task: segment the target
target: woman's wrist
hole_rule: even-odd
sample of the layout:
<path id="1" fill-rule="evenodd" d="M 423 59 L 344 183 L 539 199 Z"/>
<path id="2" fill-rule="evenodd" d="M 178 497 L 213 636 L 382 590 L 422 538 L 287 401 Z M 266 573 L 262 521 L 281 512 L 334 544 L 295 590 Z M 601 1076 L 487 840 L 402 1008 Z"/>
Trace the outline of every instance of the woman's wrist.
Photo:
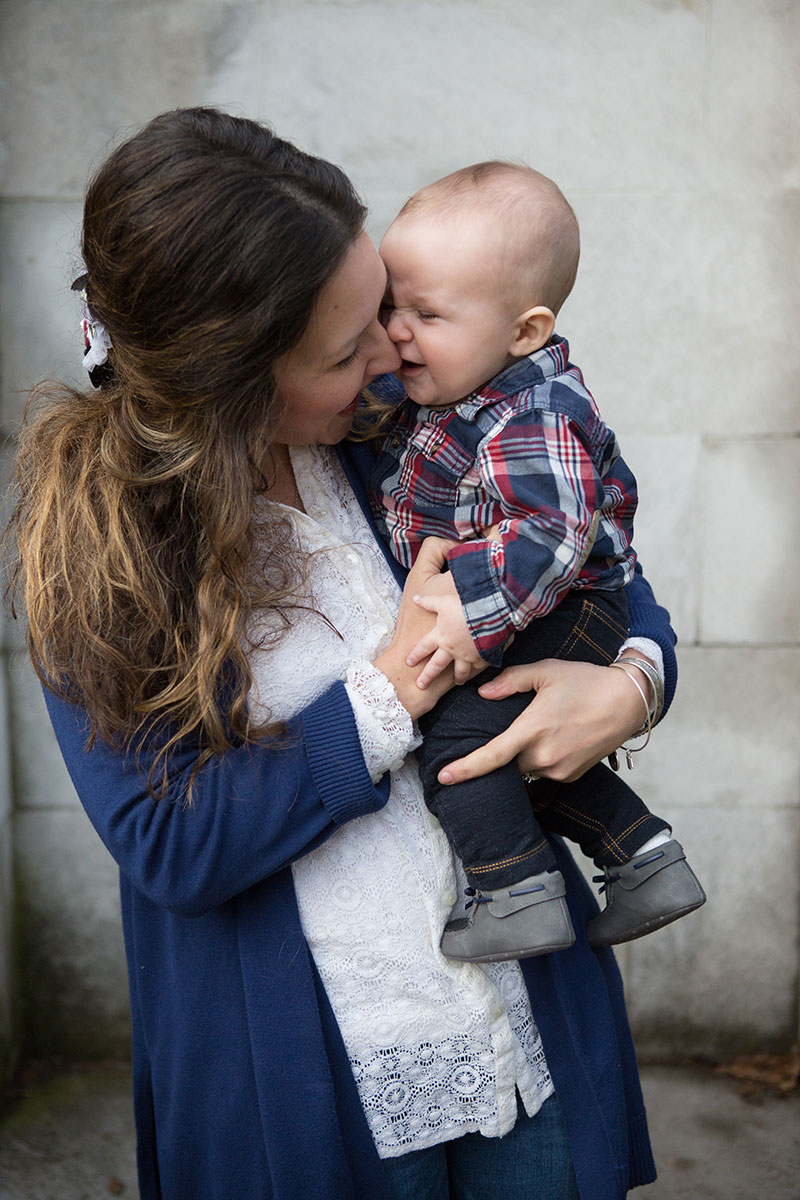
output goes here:
<path id="1" fill-rule="evenodd" d="M 373 660 L 373 666 L 383 673 L 393 687 L 398 700 L 408 713 L 411 719 L 415 721 L 431 709 L 441 693 L 436 686 L 437 679 L 426 689 L 418 688 L 416 681 L 422 665 L 410 668 L 394 643 Z"/>
<path id="2" fill-rule="evenodd" d="M 650 727 L 656 723 L 662 714 L 664 706 L 664 684 L 663 673 L 650 656 L 637 649 L 627 645 L 621 649 L 614 664 L 615 667 L 624 667 L 625 672 L 640 691 L 647 710 L 645 721 L 639 732 L 649 731 Z"/>
<path id="3" fill-rule="evenodd" d="M 618 657 L 628 650 L 649 659 L 663 680 L 665 673 L 664 653 L 661 646 L 653 639 L 641 636 L 629 637 L 621 646 Z"/>
<path id="4" fill-rule="evenodd" d="M 623 660 L 614 669 L 602 668 L 605 679 L 604 698 L 609 707 L 609 735 L 616 738 L 616 748 L 629 739 L 635 737 L 642 727 L 645 716 L 645 705 L 649 692 L 650 685 L 648 680 L 642 678 L 641 685 L 644 696 L 634 685 L 631 668 L 619 669 Z M 612 720 L 616 735 L 611 731 Z M 626 677 L 630 669 L 631 676 Z"/>
<path id="5" fill-rule="evenodd" d="M 399 768 L 407 754 L 417 747 L 421 740 L 406 707 L 401 703 L 391 682 L 381 669 L 368 662 L 352 663 L 344 682 L 352 706 L 364 758 L 368 770 L 374 783 L 388 770 L 395 770 Z"/>

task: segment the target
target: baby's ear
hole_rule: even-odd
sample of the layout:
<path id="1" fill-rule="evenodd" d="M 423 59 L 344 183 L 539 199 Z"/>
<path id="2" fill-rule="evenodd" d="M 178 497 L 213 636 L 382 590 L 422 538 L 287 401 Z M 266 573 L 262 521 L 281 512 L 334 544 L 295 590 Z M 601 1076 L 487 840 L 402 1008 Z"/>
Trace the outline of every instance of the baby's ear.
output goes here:
<path id="1" fill-rule="evenodd" d="M 553 334 L 555 323 L 554 312 L 545 306 L 536 306 L 525 311 L 516 319 L 512 344 L 509 348 L 509 353 L 516 358 L 531 354 L 540 349 L 545 345 Z"/>

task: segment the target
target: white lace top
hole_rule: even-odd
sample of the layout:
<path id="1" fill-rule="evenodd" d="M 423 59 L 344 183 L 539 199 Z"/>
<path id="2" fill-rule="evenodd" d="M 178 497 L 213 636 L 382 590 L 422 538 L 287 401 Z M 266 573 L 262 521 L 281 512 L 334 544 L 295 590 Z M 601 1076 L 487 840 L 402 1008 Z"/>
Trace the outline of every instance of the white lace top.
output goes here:
<path id="1" fill-rule="evenodd" d="M 291 625 L 267 648 L 253 652 L 253 706 L 266 705 L 275 719 L 288 719 L 340 679 L 346 680 L 367 765 L 374 779 L 392 770 L 390 799 L 381 811 L 351 821 L 292 867 L 303 928 L 341 1030 L 367 1118 L 380 1156 L 388 1157 L 439 1143 L 473 1130 L 499 1137 L 515 1124 L 517 1088 L 529 1116 L 535 1113 L 553 1089 L 518 963 L 506 962 L 484 967 L 445 960 L 438 950 L 441 931 L 461 888 L 451 850 L 437 822 L 426 810 L 412 750 L 418 743 L 410 720 L 385 676 L 370 664 L 390 640 L 401 593 L 336 459 L 326 447 L 292 449 L 292 462 L 306 513 L 286 508 L 304 550 L 317 554 L 305 590 L 313 605 L 293 611 Z M 262 621 L 255 632 L 269 632 L 273 626 Z"/>

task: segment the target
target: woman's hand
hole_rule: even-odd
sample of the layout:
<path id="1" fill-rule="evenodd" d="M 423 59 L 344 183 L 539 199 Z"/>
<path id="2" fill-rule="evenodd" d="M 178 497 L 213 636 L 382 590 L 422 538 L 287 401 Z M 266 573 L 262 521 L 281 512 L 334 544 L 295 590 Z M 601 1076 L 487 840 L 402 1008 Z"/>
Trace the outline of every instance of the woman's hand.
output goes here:
<path id="1" fill-rule="evenodd" d="M 581 662 L 546 659 L 532 664 L 510 667 L 478 690 L 487 700 L 500 699 L 515 693 L 535 690 L 537 695 L 507 730 L 470 754 L 448 765 L 439 774 L 440 783 L 454 783 L 483 775 L 516 758 L 521 771 L 536 773 L 561 782 L 572 781 L 616 749 L 642 727 L 644 715 L 642 698 L 623 671 Z"/>
<path id="2" fill-rule="evenodd" d="M 414 720 L 429 711 L 440 697 L 454 685 L 453 665 L 439 673 L 425 689 L 418 687 L 419 661 L 410 667 L 407 660 L 421 640 L 432 631 L 436 620 L 436 613 L 429 613 L 414 603 L 413 596 L 423 593 L 427 583 L 441 572 L 448 550 L 456 543 L 432 537 L 425 540 L 405 584 L 394 634 L 388 648 L 373 662 L 391 681 L 401 702 Z"/>

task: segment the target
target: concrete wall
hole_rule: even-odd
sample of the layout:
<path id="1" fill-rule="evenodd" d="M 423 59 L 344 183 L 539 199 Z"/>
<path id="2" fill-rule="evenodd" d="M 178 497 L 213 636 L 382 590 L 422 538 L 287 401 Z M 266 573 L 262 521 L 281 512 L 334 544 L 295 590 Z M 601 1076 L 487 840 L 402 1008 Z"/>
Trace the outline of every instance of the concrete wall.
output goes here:
<path id="1" fill-rule="evenodd" d="M 0 1084 L 15 1064 L 19 1036 L 15 997 L 17 992 L 16 957 L 13 924 L 15 907 L 13 901 L 13 797 L 9 728 L 8 678 L 5 668 L 6 657 L 2 650 L 3 615 L 0 611 L 0 738 Z"/>
<path id="2" fill-rule="evenodd" d="M 37 376 L 79 376 L 75 305 L 69 291 L 84 180 L 114 135 L 173 105 L 210 102 L 272 122 L 282 134 L 343 164 L 371 204 L 376 235 L 415 187 L 469 161 L 500 156 L 525 159 L 559 180 L 582 220 L 584 254 L 578 285 L 558 324 L 641 480 L 637 547 L 680 636 L 681 689 L 672 713 L 635 769 L 637 786 L 672 819 L 711 895 L 703 912 L 621 952 L 641 1050 L 653 1054 L 785 1047 L 797 1037 L 800 611 L 797 604 L 800 492 L 796 353 L 799 195 L 800 5 L 780 0 L 408 0 L 230 0 L 141 0 L 0 0 L 2 150 L 0 335 L 3 427 L 12 436 L 25 389 Z M 26 1029 L 39 1049 L 108 1053 L 124 1041 L 126 1001 L 113 867 L 79 807 L 59 763 L 35 688 L 20 658 L 0 681 L 10 691 L 15 788 L 14 842 L 21 911 Z M 0 887 L 9 899 L 10 806 L 0 805 Z M 9 975 L 0 967 L 0 1022 Z"/>

